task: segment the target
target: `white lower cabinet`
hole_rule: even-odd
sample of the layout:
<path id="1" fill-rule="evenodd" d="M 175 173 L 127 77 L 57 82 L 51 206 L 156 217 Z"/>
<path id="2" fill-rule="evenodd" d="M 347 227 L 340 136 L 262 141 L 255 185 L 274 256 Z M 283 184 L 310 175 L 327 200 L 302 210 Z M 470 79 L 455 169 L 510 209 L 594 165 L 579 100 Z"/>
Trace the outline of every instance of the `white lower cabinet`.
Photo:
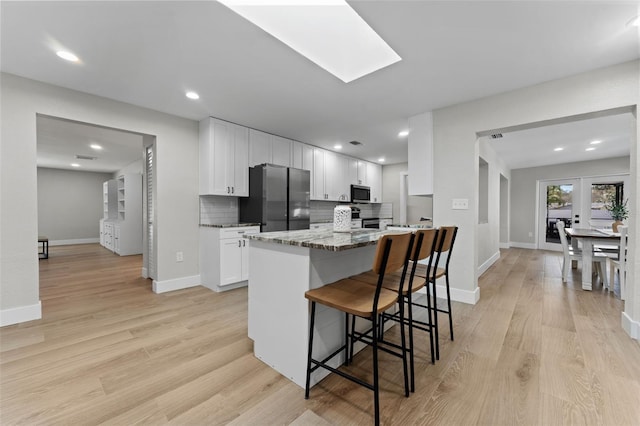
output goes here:
<path id="1" fill-rule="evenodd" d="M 261 232 L 259 226 L 251 226 L 247 227 L 238 227 L 222 228 L 200 227 L 200 250 L 201 280 L 203 285 L 215 291 L 223 291 L 247 285 L 249 265 L 249 240 L 245 239 L 243 235 Z"/>

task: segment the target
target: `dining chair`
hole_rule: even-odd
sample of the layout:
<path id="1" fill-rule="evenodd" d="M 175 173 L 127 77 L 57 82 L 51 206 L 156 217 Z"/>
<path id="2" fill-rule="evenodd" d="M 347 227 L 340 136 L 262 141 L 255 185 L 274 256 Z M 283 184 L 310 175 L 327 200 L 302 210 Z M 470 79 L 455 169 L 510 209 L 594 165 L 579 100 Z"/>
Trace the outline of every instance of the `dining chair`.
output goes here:
<path id="1" fill-rule="evenodd" d="M 610 270 L 609 281 L 610 291 L 613 291 L 614 279 L 617 271 L 619 277 L 620 291 L 620 296 L 621 300 L 625 300 L 626 296 L 626 269 L 627 247 L 628 226 L 619 226 L 618 229 L 620 236 L 619 254 L 617 259 L 609 258 L 609 272 Z"/>
<path id="2" fill-rule="evenodd" d="M 575 249 L 568 244 L 567 235 L 566 237 L 564 222 L 559 219 L 556 223 L 563 251 L 562 281 L 567 282 L 572 260 L 582 261 L 582 249 Z M 596 270 L 605 288 L 608 288 L 608 281 L 606 275 L 606 266 L 607 258 L 606 254 L 599 252 L 593 252 L 593 263 L 596 267 Z"/>

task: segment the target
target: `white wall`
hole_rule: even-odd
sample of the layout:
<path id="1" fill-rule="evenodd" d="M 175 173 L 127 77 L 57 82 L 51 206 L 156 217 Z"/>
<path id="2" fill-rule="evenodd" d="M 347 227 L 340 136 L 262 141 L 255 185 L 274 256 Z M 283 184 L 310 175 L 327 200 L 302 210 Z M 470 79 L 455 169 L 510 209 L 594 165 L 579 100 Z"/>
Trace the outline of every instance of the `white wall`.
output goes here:
<path id="1" fill-rule="evenodd" d="M 455 251 L 451 263 L 451 285 L 458 290 L 475 293 L 477 288 L 477 242 L 479 240 L 476 209 L 462 210 L 451 210 L 451 198 L 468 198 L 471 206 L 476 205 L 478 149 L 476 143 L 478 133 L 534 123 L 542 123 L 549 120 L 623 107 L 635 110 L 639 96 L 639 61 L 633 61 L 521 89 L 434 111 L 434 224 L 455 223 L 460 227 Z M 633 302 L 625 304 L 625 312 L 640 325 L 640 303 Z M 635 212 L 630 220 L 630 249 L 633 254 L 638 238 Z M 633 140 L 632 157 L 632 178 L 637 181 L 637 176 L 633 174 L 639 160 Z M 640 208 L 637 185 L 631 206 Z M 632 280 L 640 271 L 640 260 L 630 274 Z"/>
<path id="2" fill-rule="evenodd" d="M 51 245 L 61 242 L 72 240 L 79 243 L 83 240 L 92 240 L 96 242 L 99 240 L 99 221 L 103 215 L 103 182 L 111 178 L 111 173 L 98 173 L 46 168 L 37 168 L 38 235 L 48 236 Z"/>
<path id="3" fill-rule="evenodd" d="M 536 244 L 536 212 L 538 207 L 536 203 L 537 191 L 537 181 L 546 180 L 581 177 L 586 176 L 597 176 L 629 173 L 630 167 L 630 157 L 619 157 L 606 159 L 571 163 L 511 170 L 511 191 L 512 207 L 510 235 L 512 243 L 523 246 L 531 246 Z M 625 199 L 630 192 L 630 188 L 625 188 Z M 529 238 L 529 233 L 533 234 Z"/>
<path id="4" fill-rule="evenodd" d="M 478 228 L 477 251 L 477 262 L 479 275 L 488 269 L 500 256 L 499 248 L 500 238 L 500 175 L 510 178 L 510 171 L 496 153 L 487 141 L 481 139 L 478 143 L 479 155 L 487 164 L 487 171 L 486 194 L 487 198 L 485 207 L 487 210 L 486 222 L 479 220 Z M 476 210 L 482 206 L 479 199 Z M 479 181 L 478 193 L 482 192 Z M 458 244 L 456 242 L 456 253 Z M 478 163 L 475 167 L 479 167 Z"/>
<path id="5" fill-rule="evenodd" d="M 400 217 L 400 185 L 401 173 L 406 173 L 408 169 L 408 163 L 397 163 L 399 164 L 386 165 L 382 166 L 383 202 L 393 204 L 393 215 L 394 223 L 399 223 Z M 407 201 L 407 223 L 415 223 L 419 221 L 421 217 L 427 217 L 431 218 L 433 213 L 431 196 L 408 196 Z"/>
<path id="6" fill-rule="evenodd" d="M 127 174 L 143 174 L 144 170 L 143 153 L 143 148 L 141 145 L 140 150 L 141 154 L 141 158 L 135 160 L 121 169 L 112 174 L 112 178 L 116 178 L 122 175 Z"/>
<path id="7" fill-rule="evenodd" d="M 156 136 L 156 198 L 157 280 L 163 282 L 176 282 L 182 287 L 199 283 L 198 246 L 198 123 L 193 121 L 107 99 L 38 82 L 3 73 L 0 77 L 1 100 L 0 193 L 1 207 L 0 232 L 0 320 L 3 325 L 17 319 L 18 322 L 39 317 L 38 261 L 34 249 L 37 235 L 36 119 L 38 113 Z M 175 263 L 175 251 L 184 252 L 184 262 Z"/>

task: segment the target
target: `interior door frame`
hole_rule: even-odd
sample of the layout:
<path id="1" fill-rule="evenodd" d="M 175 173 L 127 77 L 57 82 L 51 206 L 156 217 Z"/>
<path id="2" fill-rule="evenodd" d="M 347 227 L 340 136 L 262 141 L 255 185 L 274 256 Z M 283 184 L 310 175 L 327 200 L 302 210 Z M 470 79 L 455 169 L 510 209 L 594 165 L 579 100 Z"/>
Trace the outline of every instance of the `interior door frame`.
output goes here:
<path id="1" fill-rule="evenodd" d="M 580 224 L 582 216 L 582 183 L 580 178 L 564 178 L 562 179 L 538 180 L 538 194 L 536 226 L 536 245 L 538 249 L 557 251 L 562 251 L 562 247 L 560 243 L 550 243 L 546 241 L 547 217 L 547 206 L 546 202 L 547 194 L 547 187 L 553 185 L 558 185 L 569 184 L 573 185 L 572 196 L 572 209 L 571 213 L 572 223 Z"/>

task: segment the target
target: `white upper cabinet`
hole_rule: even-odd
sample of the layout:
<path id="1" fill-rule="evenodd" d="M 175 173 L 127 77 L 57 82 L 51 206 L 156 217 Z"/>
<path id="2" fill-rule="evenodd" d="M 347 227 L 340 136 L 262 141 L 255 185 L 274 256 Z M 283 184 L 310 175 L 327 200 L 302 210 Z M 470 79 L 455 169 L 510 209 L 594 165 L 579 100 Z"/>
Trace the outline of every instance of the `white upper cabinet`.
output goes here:
<path id="1" fill-rule="evenodd" d="M 347 174 L 346 178 L 349 184 L 360 184 L 358 181 L 358 166 L 359 160 L 358 160 L 354 158 L 347 158 L 348 163 Z"/>
<path id="2" fill-rule="evenodd" d="M 249 167 L 252 167 L 256 165 L 268 163 L 268 164 L 272 164 L 271 143 L 272 135 L 253 129 L 249 129 Z"/>
<path id="3" fill-rule="evenodd" d="M 200 122 L 199 128 L 200 150 L 199 158 L 200 164 L 200 195 L 207 195 L 248 196 L 248 128 L 214 118 L 206 118 Z"/>
<path id="4" fill-rule="evenodd" d="M 348 167 L 349 163 L 348 158 L 329 151 L 318 148 L 314 148 L 313 152 L 314 156 L 313 183 L 311 198 L 315 200 L 340 201 L 349 201 L 350 182 L 347 180 L 348 176 Z"/>
<path id="5" fill-rule="evenodd" d="M 312 146 L 300 142 L 294 141 L 292 143 L 292 167 L 300 169 L 312 171 L 313 169 L 313 152 L 314 150 Z"/>
<path id="6" fill-rule="evenodd" d="M 291 156 L 292 158 L 292 149 L 293 141 L 285 138 L 273 135 L 253 129 L 249 131 L 249 167 L 261 164 L 273 164 L 288 167 L 292 165 Z"/>
<path id="7" fill-rule="evenodd" d="M 367 167 L 369 163 L 365 161 L 359 160 L 357 162 L 357 180 L 356 184 L 361 185 L 368 185 L 367 172 Z"/>
<path id="8" fill-rule="evenodd" d="M 282 166 L 291 167 L 292 140 L 277 136 L 272 136 L 271 144 L 272 150 L 272 164 L 274 164 Z"/>
<path id="9" fill-rule="evenodd" d="M 372 163 L 367 163 L 366 172 L 367 181 L 367 186 L 369 186 L 371 191 L 371 196 L 370 201 L 373 203 L 382 203 L 382 166 L 378 164 Z"/>

